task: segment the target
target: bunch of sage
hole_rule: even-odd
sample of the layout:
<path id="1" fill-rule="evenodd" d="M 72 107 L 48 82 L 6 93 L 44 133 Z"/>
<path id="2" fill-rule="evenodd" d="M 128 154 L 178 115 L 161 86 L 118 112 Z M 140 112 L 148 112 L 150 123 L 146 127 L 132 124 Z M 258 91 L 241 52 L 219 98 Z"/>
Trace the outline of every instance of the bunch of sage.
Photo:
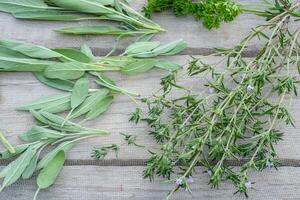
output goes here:
<path id="1" fill-rule="evenodd" d="M 10 13 L 16 18 L 21 19 L 39 20 L 60 21 L 73 21 L 96 20 L 107 20 L 119 22 L 119 26 L 99 25 L 88 25 L 76 27 L 67 27 L 56 31 L 67 34 L 77 34 L 112 35 L 130 35 L 143 34 L 156 33 L 164 30 L 159 25 L 148 19 L 130 7 L 126 1 L 127 0 L 79 0 L 75 1 L 69 0 L 0 0 L 0 11 Z"/>
<path id="2" fill-rule="evenodd" d="M 5 188 L 11 185 L 20 179 L 28 179 L 32 177 L 35 172 L 39 172 L 37 180 L 38 189 L 34 199 L 36 199 L 38 192 L 42 189 L 48 188 L 54 183 L 62 168 L 66 158 L 66 154 L 73 146 L 77 142 L 81 140 L 93 137 L 105 136 L 109 133 L 102 130 L 86 128 L 58 116 L 45 111 L 40 111 L 30 110 L 31 113 L 37 121 L 39 125 L 35 125 L 28 131 L 19 136 L 20 139 L 27 143 L 16 146 L 14 152 L 7 150 L 0 152 L 0 159 L 7 159 L 17 157 L 17 158 L 4 168 L 0 173 L 0 178 L 3 180 L 0 192 Z M 52 148 L 45 156 L 41 156 L 41 153 L 47 146 Z"/>
<path id="3" fill-rule="evenodd" d="M 186 45 L 182 40 L 180 40 L 163 45 L 155 41 L 137 41 L 129 46 L 120 56 L 107 56 L 100 58 L 95 57 L 85 44 L 80 51 L 73 49 L 50 49 L 40 46 L 19 41 L 9 40 L 0 40 L 0 71 L 29 71 L 34 73 L 38 80 L 47 85 L 66 92 L 62 94 L 58 94 L 41 98 L 33 102 L 20 106 L 17 110 L 40 110 L 52 113 L 58 113 L 69 110 L 71 110 L 67 118 L 72 119 L 85 115 L 86 120 L 94 119 L 106 111 L 112 102 L 114 94 L 121 93 L 131 96 L 138 96 L 138 94 L 133 93 L 117 86 L 114 81 L 101 73 L 108 71 L 116 71 L 128 75 L 134 75 L 146 72 L 155 67 L 173 71 L 179 69 L 180 65 L 167 60 L 158 59 L 154 57 L 160 56 L 173 55 L 178 53 L 185 49 Z M 89 85 L 88 74 L 96 77 L 96 83 L 102 88 L 90 89 Z"/>
<path id="4" fill-rule="evenodd" d="M 267 22 L 252 29 L 250 34 L 232 49 L 217 49 L 216 53 L 212 55 L 212 61 L 208 61 L 206 57 L 192 58 L 187 67 L 187 73 L 195 82 L 195 87 L 188 88 L 177 81 L 181 78 L 174 72 L 163 78 L 161 82 L 161 94 L 157 93 L 154 97 L 142 100 L 147 106 L 147 110 L 144 114 L 139 107 L 131 116 L 130 121 L 137 123 L 141 119 L 147 123 L 151 129 L 149 134 L 153 136 L 160 146 L 159 150 L 149 150 L 151 154 L 144 172 L 144 177 L 152 179 L 157 175 L 168 179 L 176 185 L 170 192 L 165 199 L 170 199 L 174 193 L 181 188 L 190 191 L 190 185 L 193 181 L 193 175 L 198 171 L 196 166 L 201 165 L 205 167 L 209 178 L 209 184 L 214 188 L 218 188 L 222 181 L 230 181 L 235 187 L 237 193 L 247 194 L 248 190 L 254 187 L 254 183 L 249 176 L 249 170 L 261 170 L 272 167 L 277 168 L 280 162 L 275 146 L 278 141 L 282 139 L 283 133 L 277 125 L 283 123 L 294 126 L 294 121 L 285 99 L 297 96 L 297 88 L 300 82 L 298 73 L 300 67 L 299 52 L 300 42 L 299 44 L 300 27 L 294 26 L 300 18 L 297 12 L 300 7 L 299 1 L 275 1 L 273 7 L 259 14 L 268 18 Z M 253 58 L 246 57 L 247 48 L 252 42 L 257 40 L 261 42 L 261 48 Z M 235 169 L 229 163 L 233 160 L 239 164 Z M 205 88 L 200 92 L 195 88 Z"/>

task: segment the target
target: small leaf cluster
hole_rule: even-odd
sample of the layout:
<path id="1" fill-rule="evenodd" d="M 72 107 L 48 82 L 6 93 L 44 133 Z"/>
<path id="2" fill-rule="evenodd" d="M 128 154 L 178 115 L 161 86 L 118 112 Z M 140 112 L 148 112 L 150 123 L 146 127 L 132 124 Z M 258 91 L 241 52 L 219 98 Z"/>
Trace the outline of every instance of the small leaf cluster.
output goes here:
<path id="1" fill-rule="evenodd" d="M 185 16 L 190 14 L 194 16 L 197 21 L 202 20 L 205 27 L 209 29 L 215 28 L 219 28 L 222 22 L 230 22 L 234 20 L 242 11 L 241 7 L 232 0 L 213 0 L 203 1 L 181 0 L 148 0 L 148 4 L 144 7 L 144 11 L 147 17 L 151 17 L 152 12 L 160 12 L 167 9 L 172 9 L 175 16 Z"/>
<path id="2" fill-rule="evenodd" d="M 152 180 L 157 176 L 163 177 L 174 182 L 176 187 L 168 194 L 167 199 L 171 198 L 173 194 L 181 188 L 188 190 L 191 183 L 187 180 L 198 172 L 197 165 L 204 166 L 209 177 L 209 184 L 214 188 L 218 188 L 224 180 L 230 181 L 236 188 L 236 193 L 241 193 L 248 197 L 248 190 L 256 186 L 248 175 L 251 170 L 256 170 L 260 171 L 267 168 L 277 168 L 280 163 L 275 146 L 283 137 L 283 133 L 277 125 L 283 122 L 294 127 L 294 121 L 285 100 L 286 98 L 297 96 L 299 84 L 299 76 L 297 72 L 299 65 L 299 41 L 300 29 L 292 29 L 293 25 L 299 18 L 294 16 L 292 11 L 300 7 L 300 3 L 293 3 L 284 10 L 279 10 L 277 15 L 263 24 L 252 29 L 249 35 L 232 49 L 218 49 L 210 61 L 210 56 L 192 57 L 187 67 L 187 76 L 178 76 L 174 72 L 162 79 L 160 93 L 156 93 L 153 97 L 143 99 L 147 109 L 142 112 L 135 112 L 135 119 L 146 122 L 150 129 L 149 133 L 160 146 L 159 150 L 149 150 L 150 158 L 144 171 L 144 177 Z M 254 39 L 261 42 L 261 48 L 253 58 L 246 57 L 247 47 Z M 178 79 L 182 77 L 193 80 L 198 87 L 205 88 L 201 91 L 180 85 Z M 229 163 L 233 160 L 241 166 L 233 168 Z"/>

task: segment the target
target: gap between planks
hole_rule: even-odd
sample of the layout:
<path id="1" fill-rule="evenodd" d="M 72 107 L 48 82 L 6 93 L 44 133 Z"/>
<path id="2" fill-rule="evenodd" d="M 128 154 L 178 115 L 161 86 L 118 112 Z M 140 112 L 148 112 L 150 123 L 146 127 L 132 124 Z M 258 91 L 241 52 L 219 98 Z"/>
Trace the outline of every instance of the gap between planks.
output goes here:
<path id="1" fill-rule="evenodd" d="M 148 160 L 144 159 L 118 159 L 98 160 L 93 160 L 73 159 L 69 159 L 65 161 L 65 166 L 146 166 Z M 280 167 L 300 167 L 300 160 L 296 159 L 279 159 L 280 165 Z M 227 164 L 234 167 L 235 166 L 242 166 L 240 165 L 244 163 L 248 160 L 241 160 L 240 162 L 232 160 L 228 160 L 230 161 L 227 161 Z M 9 164 L 12 160 L 0 160 L 0 166 L 4 166 Z M 203 166 L 199 164 L 198 166 Z"/>

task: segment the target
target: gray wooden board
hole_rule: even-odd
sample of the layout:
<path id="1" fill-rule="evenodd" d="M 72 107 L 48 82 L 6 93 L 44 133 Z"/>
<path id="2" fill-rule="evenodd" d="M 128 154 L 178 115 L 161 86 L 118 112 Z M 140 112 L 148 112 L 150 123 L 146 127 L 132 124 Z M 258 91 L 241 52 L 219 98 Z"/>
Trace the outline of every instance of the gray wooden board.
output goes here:
<path id="1" fill-rule="evenodd" d="M 143 125 L 134 126 L 128 122 L 128 114 L 136 107 L 127 97 L 119 95 L 108 112 L 99 119 L 87 123 L 86 125 L 106 129 L 112 132 L 111 136 L 89 140 L 79 143 L 69 154 L 67 164 L 73 166 L 65 166 L 56 184 L 51 188 L 42 192 L 39 199 L 60 200 L 88 200 L 147 199 L 151 200 L 162 199 L 173 184 L 165 184 L 158 181 L 151 183 L 142 179 L 142 172 L 144 167 L 135 165 L 144 165 L 144 161 L 148 156 L 147 152 L 142 149 L 125 145 L 118 132 L 132 132 L 139 135 L 137 142 L 150 148 L 155 148 L 155 144 L 151 137 L 147 135 L 147 128 Z M 182 54 L 206 54 L 216 47 L 231 47 L 247 34 L 252 27 L 263 22 L 262 18 L 247 14 L 242 15 L 234 22 L 222 25 L 221 29 L 211 31 L 204 29 L 200 23 L 195 21 L 190 17 L 175 18 L 170 12 L 158 13 L 152 18 L 169 32 L 159 34 L 155 38 L 163 42 L 167 42 L 182 38 L 188 43 L 188 49 Z M 114 38 L 109 36 L 69 36 L 58 34 L 51 30 L 73 25 L 94 24 L 96 22 L 46 22 L 23 20 L 17 20 L 8 14 L 0 13 L 0 39 L 18 39 L 51 47 L 73 47 L 78 48 L 81 44 L 86 43 L 91 46 L 97 55 L 103 55 L 111 49 Z M 15 107 L 21 104 L 43 96 L 57 93 L 58 91 L 42 85 L 29 73 L 0 73 L 0 130 L 3 130 L 13 144 L 21 143 L 17 136 L 28 129 L 33 123 L 33 119 L 28 113 L 14 111 Z M 271 200 L 284 199 L 300 199 L 300 168 L 288 167 L 281 167 L 278 172 L 269 169 L 261 173 L 254 172 L 250 176 L 252 181 L 256 182 L 255 189 L 250 192 L 250 199 L 258 200 L 263 199 Z M 234 190 L 231 184 L 224 183 L 219 190 L 212 190 L 207 186 L 208 176 L 200 172 L 195 178 L 195 182 L 192 186 L 193 196 L 183 192 L 176 194 L 174 199 L 198 199 L 202 200 L 215 199 L 245 199 L 241 196 L 232 196 Z M 153 70 L 149 73 L 133 77 L 116 74 L 109 74 L 122 86 L 145 95 L 151 95 L 159 86 L 159 78 L 166 74 L 161 70 Z M 287 165 L 299 164 L 300 155 L 299 147 L 300 139 L 299 132 L 300 122 L 296 122 L 297 128 L 283 128 L 285 133 L 284 140 L 277 145 L 280 158 L 286 161 Z M 36 188 L 34 179 L 18 182 L 0 194 L 0 200 L 26 200 L 31 199 Z M 90 166 L 85 164 L 93 163 L 90 155 L 92 147 L 113 143 L 122 144 L 118 160 L 110 160 L 116 158 L 110 154 L 102 164 L 107 166 Z M 297 98 L 292 101 L 291 108 L 296 119 L 299 119 L 300 100 Z M 131 0 L 131 4 L 137 9 L 141 8 L 146 0 Z M 121 41 L 120 49 L 124 49 L 135 38 L 127 38 Z M 186 62 L 188 56 L 176 56 L 171 59 L 182 63 Z M 248 50 L 256 50 L 259 44 L 256 40 Z M 245 1 L 248 3 L 260 1 L 258 0 Z M 98 24 L 112 24 L 109 22 L 102 22 Z M 189 85 L 189 80 L 183 83 Z M 292 160 L 292 164 L 287 164 Z"/>
<path id="2" fill-rule="evenodd" d="M 86 127 L 91 127 L 100 128 L 111 132 L 110 136 L 95 138 L 81 142 L 70 152 L 68 159 L 77 160 L 87 159 L 90 160 L 91 148 L 114 143 L 121 145 L 121 150 L 118 158 L 126 160 L 135 159 L 146 159 L 149 155 L 145 149 L 126 145 L 122 137 L 119 133 L 133 133 L 138 135 L 137 143 L 146 146 L 151 149 L 156 149 L 155 143 L 152 137 L 147 134 L 148 130 L 144 124 L 135 125 L 128 122 L 129 114 L 135 109 L 136 104 L 130 100 L 126 95 L 118 95 L 108 112 L 95 120 L 86 123 Z M 18 135 L 29 129 L 34 122 L 30 114 L 24 112 L 16 111 L 15 108 L 24 103 L 30 102 L 41 97 L 58 93 L 59 91 L 43 85 L 29 73 L 0 73 L 0 86 L 1 90 L 0 107 L 0 130 L 3 130 L 13 144 L 19 144 Z M 154 69 L 147 73 L 136 76 L 127 76 L 116 73 L 109 73 L 110 76 L 118 82 L 119 86 L 139 93 L 143 96 L 149 96 L 158 90 L 160 78 L 168 72 L 158 69 Z M 283 159 L 300 159 L 299 147 L 300 139 L 299 133 L 300 121 L 296 119 L 296 128 L 288 127 L 284 125 L 280 126 L 285 133 L 284 139 L 277 146 L 280 158 Z M 299 114 L 298 110 L 300 106 L 300 100 L 298 96 L 291 101 L 290 106 L 295 118 L 299 120 Z M 169 59 L 177 62 L 181 64 L 185 64 L 190 56 L 175 56 Z M 193 80 L 183 78 L 182 83 L 187 86 L 194 84 Z M 112 154 L 107 157 L 107 159 L 113 159 L 116 157 Z M 213 61 L 218 58 L 211 58 L 207 60 Z M 198 83 L 197 88 L 202 83 Z"/>
<path id="3" fill-rule="evenodd" d="M 164 183 L 160 180 L 157 180 L 153 183 L 142 179 L 142 175 L 143 167 L 132 166 L 128 167 L 108 167 L 86 166 L 68 166 L 63 169 L 61 174 L 56 183 L 49 189 L 41 191 L 38 199 L 43 200 L 130 200 L 159 200 L 164 198 L 167 193 L 174 185 L 174 183 L 168 184 Z M 273 169 L 266 170 L 262 173 L 258 172 L 250 172 L 251 181 L 255 182 L 254 187 L 249 193 L 250 197 L 249 200 L 300 200 L 300 168 L 286 167 L 282 167 L 277 171 Z M 235 191 L 231 183 L 223 183 L 219 189 L 211 189 L 208 185 L 208 175 L 203 173 L 203 169 L 198 168 L 199 173 L 194 179 L 194 183 L 190 184 L 192 191 L 192 195 L 182 190 L 173 196 L 172 200 L 239 200 L 246 199 L 243 195 L 232 195 Z M 34 177 L 32 179 L 19 182 L 4 190 L 0 197 L 1 200 L 27 200 L 32 199 L 36 186 Z"/>

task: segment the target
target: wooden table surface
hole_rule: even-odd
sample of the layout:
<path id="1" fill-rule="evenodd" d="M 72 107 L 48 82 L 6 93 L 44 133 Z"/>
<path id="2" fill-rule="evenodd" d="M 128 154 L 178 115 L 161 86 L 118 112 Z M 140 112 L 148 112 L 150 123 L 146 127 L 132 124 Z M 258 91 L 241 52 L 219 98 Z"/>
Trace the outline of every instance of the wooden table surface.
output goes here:
<path id="1" fill-rule="evenodd" d="M 173 185 L 164 183 L 159 179 L 152 183 L 147 180 L 143 180 L 142 175 L 145 163 L 149 155 L 146 150 L 135 147 L 125 145 L 123 139 L 118 133 L 123 132 L 129 132 L 138 134 L 138 143 L 155 149 L 155 142 L 147 133 L 147 129 L 144 125 L 134 126 L 128 122 L 128 114 L 133 111 L 135 105 L 125 96 L 119 95 L 108 112 L 98 119 L 87 123 L 86 126 L 102 128 L 110 131 L 111 135 L 107 137 L 88 140 L 82 142 L 75 146 L 69 154 L 66 164 L 59 178 L 53 187 L 41 192 L 38 199 L 43 200 L 123 200 L 131 199 L 138 200 L 161 200 Z M 171 57 L 171 59 L 184 64 L 190 55 L 201 55 L 208 54 L 215 47 L 231 47 L 249 32 L 250 28 L 262 22 L 262 18 L 246 14 L 241 15 L 237 20 L 229 24 L 225 24 L 219 29 L 210 31 L 202 27 L 200 23 L 196 22 L 190 17 L 176 18 L 170 13 L 166 12 L 154 16 L 154 20 L 169 31 L 158 35 L 154 38 L 163 42 L 167 42 L 182 38 L 188 43 L 188 49 L 180 55 Z M 250 175 L 251 181 L 255 182 L 255 189 L 250 191 L 250 200 L 300 199 L 300 153 L 299 114 L 300 98 L 292 100 L 291 107 L 297 121 L 296 128 L 283 128 L 285 133 L 284 139 L 277 146 L 282 165 L 278 170 L 270 169 L 266 170 L 261 173 L 254 172 Z M 3 130 L 13 144 L 19 144 L 18 135 L 26 131 L 33 125 L 34 121 L 29 113 L 14 111 L 17 106 L 43 96 L 60 92 L 40 84 L 30 73 L 0 73 L 0 130 Z M 17 39 L 44 45 L 48 47 L 71 47 L 78 48 L 81 44 L 85 43 L 91 46 L 96 54 L 100 56 L 108 52 L 113 45 L 114 37 L 106 36 L 69 36 L 61 35 L 51 30 L 66 26 L 66 23 L 56 22 L 44 22 L 17 20 L 8 14 L 0 13 L 0 39 Z M 188 199 L 203 200 L 213 200 L 246 199 L 242 196 L 232 194 L 236 191 L 231 184 L 223 183 L 218 190 L 212 189 L 207 185 L 208 181 L 207 175 L 203 173 L 200 166 L 195 182 L 192 186 L 193 194 L 189 194 L 184 191 L 178 192 L 173 199 L 184 200 Z M 151 72 L 132 77 L 116 74 L 109 74 L 116 80 L 120 86 L 136 91 L 143 95 L 151 95 L 159 86 L 159 79 L 166 73 L 161 70 L 152 70 Z M 31 200 L 36 188 L 35 179 L 20 181 L 0 193 L 0 200 Z M 117 160 L 113 154 L 101 161 L 95 161 L 90 156 L 92 148 L 113 143 L 122 145 Z M 249 56 L 253 55 L 260 45 L 255 41 L 249 48 Z M 141 0 L 131 0 L 132 4 L 136 9 L 140 9 L 145 1 Z M 126 47 L 135 38 L 126 38 L 121 42 L 120 49 Z M 83 24 L 83 22 L 73 22 L 67 25 Z M 8 163 L 0 161 L 2 166 Z M 84 22 L 90 24 L 96 22 Z"/>

